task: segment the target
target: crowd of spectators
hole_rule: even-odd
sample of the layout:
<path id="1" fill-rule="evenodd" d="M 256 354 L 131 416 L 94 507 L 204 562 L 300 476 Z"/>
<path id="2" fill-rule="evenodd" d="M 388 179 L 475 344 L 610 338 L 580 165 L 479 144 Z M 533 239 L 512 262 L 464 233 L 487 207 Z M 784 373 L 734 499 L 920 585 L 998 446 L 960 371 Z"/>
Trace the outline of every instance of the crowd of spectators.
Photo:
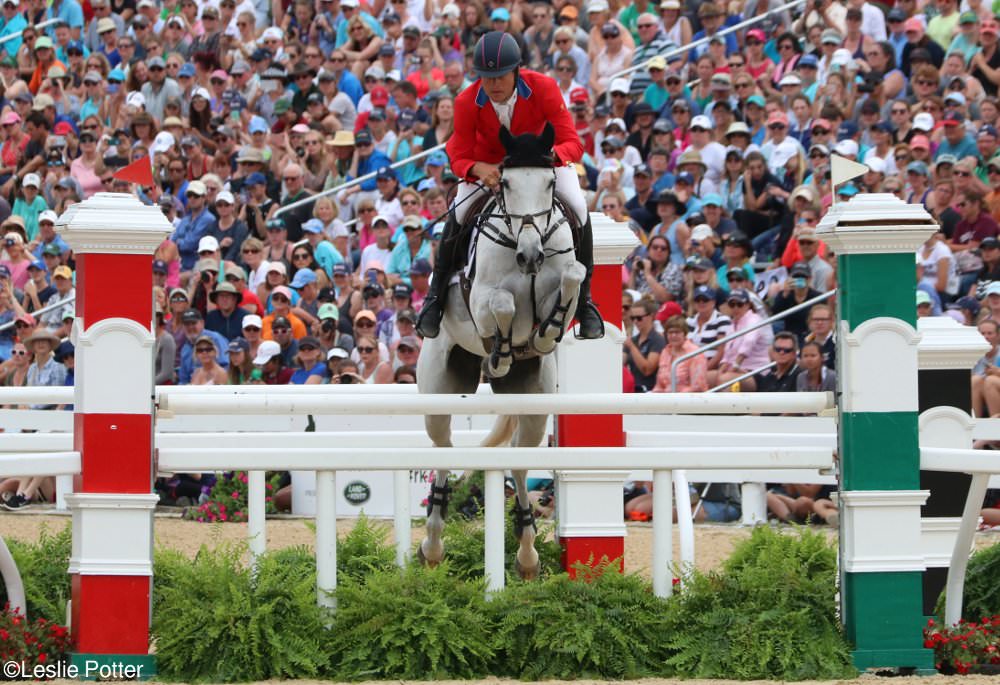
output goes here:
<path id="1" fill-rule="evenodd" d="M 67 206 L 101 191 L 127 192 L 159 207 L 176 228 L 156 251 L 152 277 L 156 306 L 156 382 L 160 384 L 289 383 L 413 383 L 422 341 L 413 327 L 427 290 L 454 176 L 444 151 L 406 160 L 447 141 L 454 130 L 454 99 L 477 80 L 471 70 L 472 48 L 487 30 L 508 31 L 520 44 L 524 66 L 555 78 L 586 150 L 576 170 L 590 208 L 630 225 L 641 243 L 622 268 L 626 391 L 703 391 L 720 385 L 745 391 L 828 389 L 835 386 L 833 301 L 797 308 L 836 287 L 836 260 L 814 229 L 833 199 L 829 162 L 834 154 L 865 163 L 871 171 L 836 190 L 841 200 L 862 192 L 884 192 L 926 207 L 941 228 L 916 255 L 919 315 L 951 315 L 966 323 L 1000 317 L 999 19 L 983 0 L 899 0 L 889 5 L 858 0 L 807 0 L 794 10 L 776 11 L 779 0 L 551 0 L 82 0 L 3 0 L 0 6 L 0 379 L 6 385 L 72 383 L 74 256 L 53 225 Z M 148 185 L 115 176 L 121 169 L 148 156 L 154 181 Z M 671 366 L 698 348 L 742 329 L 747 335 Z M 983 381 L 979 402 L 1000 409 L 1000 391 Z M 757 327 L 766 317 L 790 310 L 780 323 Z M 726 30 L 756 16 L 753 27 Z"/>

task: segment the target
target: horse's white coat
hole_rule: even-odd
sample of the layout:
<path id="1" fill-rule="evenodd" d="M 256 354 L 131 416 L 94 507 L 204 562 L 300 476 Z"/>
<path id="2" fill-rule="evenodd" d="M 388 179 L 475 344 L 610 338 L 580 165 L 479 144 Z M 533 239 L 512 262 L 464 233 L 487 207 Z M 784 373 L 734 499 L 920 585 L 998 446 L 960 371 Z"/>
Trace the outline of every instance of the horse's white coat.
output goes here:
<path id="1" fill-rule="evenodd" d="M 418 370 L 418 386 L 421 393 L 475 393 L 480 379 L 480 370 L 468 364 L 448 366 L 449 358 L 456 347 L 484 360 L 482 367 L 493 383 L 495 393 L 554 393 L 556 388 L 555 358 L 550 354 L 571 320 L 586 268 L 576 260 L 571 229 L 566 221 L 541 245 L 541 237 L 563 216 L 556 206 L 550 215 L 536 216 L 536 227 L 513 218 L 509 227 L 500 219 L 491 219 L 495 226 L 518 243 L 518 250 L 496 244 L 481 234 L 477 237 L 475 275 L 467 309 L 457 284 L 449 289 L 446 311 L 438 337 L 424 341 Z M 553 207 L 554 174 L 551 168 L 517 168 L 504 170 L 504 202 L 511 215 L 531 215 Z M 501 416 L 483 445 L 494 446 L 509 442 L 515 446 L 539 446 L 545 437 L 546 416 Z M 421 555 L 430 563 L 440 562 L 444 554 L 441 532 L 444 523 L 439 507 L 434 507 L 428 516 L 427 535 L 421 546 Z M 482 338 L 497 335 L 509 336 L 513 347 L 533 350 L 537 358 L 514 362 L 510 357 L 490 361 Z M 532 577 L 538 573 L 538 555 L 534 548 L 535 531 L 529 526 L 521 535 L 517 561 L 522 577 Z M 451 446 L 451 416 L 427 416 L 424 423 L 435 446 Z M 520 507 L 529 508 L 525 471 L 513 471 Z M 535 326 L 548 318 L 560 300 L 567 312 L 559 326 Z M 435 485 L 444 487 L 449 473 L 437 472 Z M 534 303 L 532 299 L 532 276 L 524 273 L 537 266 L 534 276 Z M 524 269 L 519 268 L 516 256 L 521 251 Z"/>

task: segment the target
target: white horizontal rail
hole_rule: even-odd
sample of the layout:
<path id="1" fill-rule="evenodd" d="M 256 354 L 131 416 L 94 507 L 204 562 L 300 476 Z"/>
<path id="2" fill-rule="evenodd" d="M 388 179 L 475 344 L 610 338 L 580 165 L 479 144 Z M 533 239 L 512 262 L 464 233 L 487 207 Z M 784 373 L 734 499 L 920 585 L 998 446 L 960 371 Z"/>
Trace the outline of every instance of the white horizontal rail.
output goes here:
<path id="1" fill-rule="evenodd" d="M 755 468 L 825 469 L 833 467 L 832 451 L 826 447 L 779 448 L 735 446 L 722 451 L 717 447 L 491 447 L 456 447 L 452 448 L 416 447 L 401 451 L 397 448 L 369 447 L 360 455 L 357 448 L 332 445 L 326 447 L 286 448 L 278 452 L 271 448 L 237 447 L 213 448 L 209 454 L 202 448 L 159 448 L 159 466 L 165 471 L 190 472 L 234 470 L 351 470 L 446 469 L 459 468 L 484 470 L 531 469 L 543 468 L 557 470 L 622 468 L 649 469 L 679 469 L 695 467 L 701 470 Z"/>
<path id="2" fill-rule="evenodd" d="M 771 446 L 780 447 L 799 446 L 827 446 L 834 448 L 837 444 L 837 435 L 833 433 L 747 433 L 727 430 L 721 422 L 719 431 L 711 432 L 633 431 L 626 431 L 626 445 L 632 447 L 655 446 L 668 444 L 674 447 L 685 446 L 722 445 Z"/>
<path id="3" fill-rule="evenodd" d="M 323 414 L 442 415 L 505 415 L 513 413 L 521 415 L 576 414 L 664 414 L 687 413 L 704 414 L 773 413 L 794 412 L 817 413 L 833 406 L 833 393 L 740 393 L 704 394 L 607 394 L 551 395 L 529 394 L 494 395 L 364 395 L 347 398 L 330 396 L 294 396 L 282 394 L 231 396 L 223 397 L 165 392 L 160 394 L 160 409 L 170 415 L 199 414 Z"/>
<path id="4" fill-rule="evenodd" d="M 23 387 L 10 387 L 0 388 L 0 405 L 59 404 L 70 404 L 74 402 L 74 386 L 43 386 L 37 387 L 25 386 Z"/>
<path id="5" fill-rule="evenodd" d="M 973 428 L 973 438 L 984 440 L 1000 440 L 1000 419 L 988 418 L 980 418 L 975 420 Z"/>
<path id="6" fill-rule="evenodd" d="M 79 452 L 67 451 L 52 452 L 12 453 L 0 454 L 0 477 L 54 476 L 79 474 L 81 470 L 81 461 Z"/>
<path id="7" fill-rule="evenodd" d="M 956 448 L 928 447 L 920 447 L 920 468 L 926 470 L 975 474 L 993 474 L 1000 473 L 1000 452 L 989 450 L 983 450 Z"/>

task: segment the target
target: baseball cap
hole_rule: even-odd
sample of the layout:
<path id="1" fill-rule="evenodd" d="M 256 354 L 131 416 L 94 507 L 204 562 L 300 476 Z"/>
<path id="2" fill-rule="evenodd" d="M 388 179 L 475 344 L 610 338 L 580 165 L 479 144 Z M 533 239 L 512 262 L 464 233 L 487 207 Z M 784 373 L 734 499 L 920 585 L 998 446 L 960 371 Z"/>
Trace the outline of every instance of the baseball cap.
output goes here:
<path id="1" fill-rule="evenodd" d="M 321 320 L 328 319 L 339 319 L 339 309 L 335 303 L 327 302 L 319 306 L 317 313 L 317 318 Z"/>
<path id="2" fill-rule="evenodd" d="M 54 269 L 53 274 L 53 278 L 61 278 L 72 279 L 73 273 L 69 266 L 64 265 L 60 265 Z"/>
<path id="3" fill-rule="evenodd" d="M 165 261 L 157 259 L 153 261 L 152 266 L 152 272 L 160 274 L 166 274 L 168 269 Z"/>
<path id="4" fill-rule="evenodd" d="M 708 285 L 698 285 L 693 291 L 693 299 L 697 300 L 701 299 L 716 300 L 716 291 Z"/>
<path id="5" fill-rule="evenodd" d="M 252 327 L 258 328 L 262 328 L 262 319 L 259 315 L 253 314 L 248 314 L 243 317 L 241 324 L 241 328 L 245 329 Z"/>
<path id="6" fill-rule="evenodd" d="M 212 236 L 204 236 L 199 240 L 197 252 L 199 253 L 207 251 L 213 252 L 219 249 L 219 244 L 217 239 Z"/>
<path id="7" fill-rule="evenodd" d="M 190 323 L 200 321 L 203 319 L 202 315 L 200 311 L 194 308 L 189 308 L 182 313 L 181 320 L 184 323 Z"/>
<path id="8" fill-rule="evenodd" d="M 302 268 L 297 270 L 291 283 L 291 288 L 295 289 L 299 289 L 308 284 L 317 282 L 317 275 L 310 269 L 306 268 Z"/>
<path id="9" fill-rule="evenodd" d="M 257 354 L 252 363 L 259 366 L 268 363 L 272 358 L 281 354 L 281 349 L 279 344 L 274 341 L 269 340 L 261 342 L 258 348 Z"/>
<path id="10" fill-rule="evenodd" d="M 410 275 L 429 275 L 432 271 L 431 265 L 427 259 L 423 258 L 420 258 L 413 261 L 410 268 Z"/>
<path id="11" fill-rule="evenodd" d="M 747 290 L 743 288 L 736 288 L 731 291 L 729 295 L 728 300 L 734 300 L 741 303 L 750 303 L 750 296 Z"/>

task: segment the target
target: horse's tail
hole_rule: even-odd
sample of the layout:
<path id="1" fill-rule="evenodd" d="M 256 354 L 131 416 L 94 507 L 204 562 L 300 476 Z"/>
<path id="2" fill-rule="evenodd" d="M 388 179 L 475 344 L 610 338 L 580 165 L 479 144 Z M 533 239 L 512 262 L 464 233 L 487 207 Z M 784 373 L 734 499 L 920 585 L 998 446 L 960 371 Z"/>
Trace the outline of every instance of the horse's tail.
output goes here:
<path id="1" fill-rule="evenodd" d="M 493 427 L 488 435 L 481 441 L 481 446 L 486 447 L 495 447 L 508 444 L 511 440 L 518 423 L 518 416 L 504 415 L 498 417 Z"/>

